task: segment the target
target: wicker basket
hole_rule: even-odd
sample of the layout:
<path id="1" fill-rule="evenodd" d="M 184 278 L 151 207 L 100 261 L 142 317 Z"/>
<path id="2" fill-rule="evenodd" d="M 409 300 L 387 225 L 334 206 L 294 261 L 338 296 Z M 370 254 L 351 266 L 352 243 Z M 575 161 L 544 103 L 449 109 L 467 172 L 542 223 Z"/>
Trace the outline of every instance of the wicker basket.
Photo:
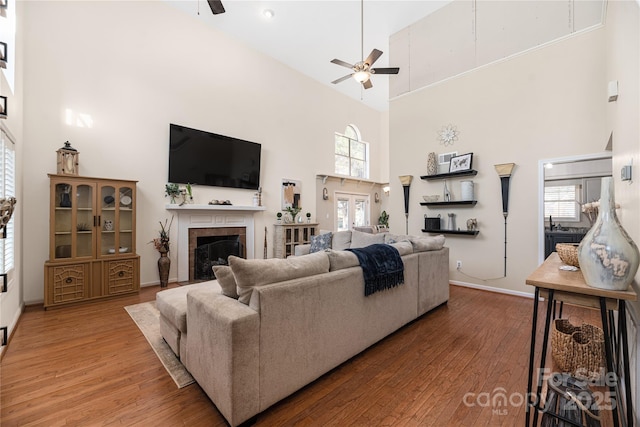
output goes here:
<path id="1" fill-rule="evenodd" d="M 579 267 L 578 255 L 577 251 L 579 243 L 556 243 L 556 250 L 562 262 L 568 265 L 572 266 Z"/>
<path id="2" fill-rule="evenodd" d="M 567 319 L 554 319 L 553 324 L 551 343 L 552 357 L 559 369 L 570 373 L 578 378 L 592 380 L 600 379 L 605 370 L 604 339 L 604 334 L 601 328 L 585 323 L 580 326 L 575 326 Z"/>

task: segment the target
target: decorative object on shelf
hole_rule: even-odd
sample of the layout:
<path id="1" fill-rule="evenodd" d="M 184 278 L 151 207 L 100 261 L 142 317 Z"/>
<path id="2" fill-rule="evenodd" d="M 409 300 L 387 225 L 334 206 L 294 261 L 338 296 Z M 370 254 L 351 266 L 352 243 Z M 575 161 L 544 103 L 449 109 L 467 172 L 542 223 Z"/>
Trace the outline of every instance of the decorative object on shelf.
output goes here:
<path id="1" fill-rule="evenodd" d="M 292 180 L 288 179 L 282 179 L 282 201 L 281 210 L 285 210 L 289 207 L 299 208 L 301 205 L 301 181 Z"/>
<path id="2" fill-rule="evenodd" d="M 276 217 L 277 215 L 277 222 L 280 223 L 282 222 L 282 216 L 283 216 L 282 212 L 277 212 Z"/>
<path id="3" fill-rule="evenodd" d="M 132 202 L 132 198 L 130 196 L 121 194 L 120 200 L 120 204 L 124 206 L 130 206 Z"/>
<path id="4" fill-rule="evenodd" d="M 310 223 L 311 219 L 311 213 L 309 212 L 306 213 L 307 223 Z"/>
<path id="5" fill-rule="evenodd" d="M 165 197 L 170 197 L 170 201 L 171 205 L 176 203 L 176 198 L 181 195 L 180 194 L 180 190 L 178 184 L 168 183 L 165 186 Z"/>
<path id="6" fill-rule="evenodd" d="M 427 196 L 423 196 L 424 201 L 430 203 L 438 202 L 438 201 L 440 197 L 439 195 L 425 195 Z"/>
<path id="7" fill-rule="evenodd" d="M 76 230 L 80 232 L 86 231 L 90 231 L 91 230 L 91 226 L 88 224 L 84 223 L 80 223 L 76 225 Z"/>
<path id="8" fill-rule="evenodd" d="M 461 199 L 465 201 L 470 201 L 474 200 L 474 182 L 470 180 L 463 180 L 465 181 L 461 181 Z"/>
<path id="9" fill-rule="evenodd" d="M 10 197 L 6 198 L 0 198 L 0 233 L 5 233 L 6 227 L 12 216 L 17 200 L 15 197 Z"/>
<path id="10" fill-rule="evenodd" d="M 428 217 L 425 213 L 425 229 L 428 230 L 440 230 L 441 228 L 441 216 L 439 213 L 437 217 Z"/>
<path id="11" fill-rule="evenodd" d="M 160 257 L 157 261 L 160 280 L 160 284 L 161 288 L 167 287 L 171 261 L 167 255 L 170 249 L 170 231 L 173 220 L 173 215 L 171 221 L 167 224 L 168 220 L 166 218 L 164 224 L 159 222 L 161 228 L 159 233 L 159 237 L 153 239 L 150 243 L 153 243 L 155 248 L 160 253 Z"/>
<path id="12" fill-rule="evenodd" d="M 286 215 L 285 218 L 285 223 L 296 223 L 296 217 L 301 210 L 301 208 L 299 207 L 292 207 L 290 206 L 285 209 L 289 215 L 289 219 Z"/>
<path id="13" fill-rule="evenodd" d="M 324 200 L 328 200 L 329 198 L 328 190 L 325 186 L 322 191 L 322 199 Z"/>
<path id="14" fill-rule="evenodd" d="M 0 68 L 5 68 L 6 70 L 8 56 L 7 55 L 7 43 L 3 42 L 0 42 Z"/>
<path id="15" fill-rule="evenodd" d="M 459 132 L 456 126 L 450 124 L 445 126 L 438 131 L 438 141 L 445 146 L 453 145 L 458 139 Z"/>
<path id="16" fill-rule="evenodd" d="M 555 246 L 555 251 L 557 252 L 560 259 L 563 263 L 570 266 L 579 267 L 578 253 L 577 251 L 579 243 L 557 243 Z"/>
<path id="17" fill-rule="evenodd" d="M 220 200 L 214 199 L 210 201 L 209 200 L 208 205 L 231 205 L 233 204 L 229 201 L 231 200 Z"/>
<path id="18" fill-rule="evenodd" d="M 262 206 L 262 199 L 261 201 L 262 193 L 262 187 L 259 187 L 257 192 L 255 194 L 254 192 L 253 201 L 253 206 L 260 207 L 258 206 Z"/>
<path id="19" fill-rule="evenodd" d="M 472 169 L 473 153 L 467 153 L 462 155 L 453 157 L 451 158 L 449 168 L 449 173 L 467 171 Z"/>
<path id="20" fill-rule="evenodd" d="M 389 216 L 385 210 L 383 210 L 380 215 L 378 219 L 378 224 L 384 226 L 388 228 L 389 224 L 388 222 L 389 220 Z"/>
<path id="21" fill-rule="evenodd" d="M 634 278 L 640 262 L 640 254 L 638 248 L 619 222 L 615 209 L 614 183 L 612 177 L 603 177 L 601 183 L 601 195 L 599 212 L 595 223 L 582 240 L 578 248 L 578 256 L 580 267 L 587 285 L 597 288 L 621 291 L 627 290 Z"/>
<path id="22" fill-rule="evenodd" d="M 0 119 L 6 119 L 7 117 L 7 97 L 5 96 L 0 96 Z"/>
<path id="23" fill-rule="evenodd" d="M 403 187 L 404 197 L 404 203 L 406 223 L 406 234 L 410 234 L 408 232 L 408 227 L 409 205 L 409 201 L 410 187 L 412 180 L 412 175 L 402 175 L 404 176 L 399 176 L 399 178 Z"/>
<path id="24" fill-rule="evenodd" d="M 60 195 L 61 200 L 60 201 L 60 207 L 71 208 L 72 204 L 70 196 L 71 186 L 69 185 L 65 185 L 63 191 Z"/>
<path id="25" fill-rule="evenodd" d="M 447 186 L 446 180 L 444 180 L 443 183 L 443 201 L 446 202 L 450 202 L 451 200 L 451 194 Z"/>
<path id="26" fill-rule="evenodd" d="M 450 230 L 456 230 L 456 214 L 454 213 L 448 213 L 448 220 L 447 229 Z"/>
<path id="27" fill-rule="evenodd" d="M 113 221 L 111 220 L 104 220 L 103 223 L 103 229 L 106 231 L 113 231 Z"/>
<path id="28" fill-rule="evenodd" d="M 78 175 L 79 171 L 79 152 L 74 148 L 70 145 L 69 141 L 64 142 L 64 146 L 57 150 L 57 173 L 64 175 Z"/>
<path id="29" fill-rule="evenodd" d="M 185 188 L 179 190 L 180 194 L 182 198 L 182 201 L 179 205 L 181 206 L 187 203 L 193 203 L 193 198 L 192 189 L 191 185 L 188 182 L 185 187 Z"/>
<path id="30" fill-rule="evenodd" d="M 436 157 L 436 152 L 432 152 L 428 154 L 427 165 L 427 175 L 433 175 L 437 174 L 438 170 L 437 162 Z"/>
<path id="31" fill-rule="evenodd" d="M 508 207 L 509 193 L 510 179 L 516 163 L 506 163 L 504 164 L 498 164 L 494 166 L 501 180 L 501 188 L 504 223 L 504 277 L 506 277 L 507 259 L 507 225 Z"/>
<path id="32" fill-rule="evenodd" d="M 103 200 L 106 205 L 108 205 L 112 204 L 115 200 L 113 196 L 109 195 L 108 195 L 104 197 Z"/>
<path id="33" fill-rule="evenodd" d="M 467 220 L 466 225 L 467 227 L 467 231 L 475 231 L 477 228 L 477 219 L 475 218 L 471 218 Z"/>

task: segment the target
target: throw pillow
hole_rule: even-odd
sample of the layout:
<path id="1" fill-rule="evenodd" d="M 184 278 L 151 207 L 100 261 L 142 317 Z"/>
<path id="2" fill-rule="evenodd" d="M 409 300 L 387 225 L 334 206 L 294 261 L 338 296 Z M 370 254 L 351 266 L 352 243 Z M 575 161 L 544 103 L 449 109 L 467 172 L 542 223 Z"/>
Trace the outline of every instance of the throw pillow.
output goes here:
<path id="1" fill-rule="evenodd" d="M 311 237 L 310 253 L 318 252 L 326 249 L 330 249 L 331 247 L 332 233 L 331 232 L 312 236 Z"/>
<path id="2" fill-rule="evenodd" d="M 411 241 L 413 248 L 414 252 L 430 251 L 434 250 L 438 250 L 442 248 L 444 244 L 445 240 L 444 235 L 439 235 L 435 236 L 413 237 L 412 236 Z"/>
<path id="3" fill-rule="evenodd" d="M 360 248 L 372 245 L 378 243 L 384 243 L 385 234 L 376 234 L 366 233 L 355 230 L 353 230 L 351 236 L 351 243 L 350 248 Z"/>
<path id="4" fill-rule="evenodd" d="M 237 287 L 235 279 L 231 267 L 222 265 L 218 265 L 212 267 L 213 272 L 222 290 L 222 294 L 235 299 L 238 299 L 238 296 L 236 288 Z"/>
<path id="5" fill-rule="evenodd" d="M 406 235 L 400 235 L 389 233 L 384 234 L 385 238 L 384 244 L 385 243 L 389 244 L 404 241 L 408 241 L 410 240 L 410 236 Z"/>
<path id="6" fill-rule="evenodd" d="M 325 273 L 329 271 L 329 260 L 327 255 L 324 251 L 307 255 L 292 257 L 285 259 L 245 259 L 233 256 L 229 256 L 229 264 L 233 272 L 237 285 L 238 300 L 243 303 L 248 305 L 250 301 L 253 289 L 257 287 L 299 278 Z"/>
<path id="7" fill-rule="evenodd" d="M 345 231 L 341 231 L 334 233 L 333 232 L 331 248 L 334 250 L 343 250 L 349 248 L 351 244 L 352 232 L 349 230 Z"/>

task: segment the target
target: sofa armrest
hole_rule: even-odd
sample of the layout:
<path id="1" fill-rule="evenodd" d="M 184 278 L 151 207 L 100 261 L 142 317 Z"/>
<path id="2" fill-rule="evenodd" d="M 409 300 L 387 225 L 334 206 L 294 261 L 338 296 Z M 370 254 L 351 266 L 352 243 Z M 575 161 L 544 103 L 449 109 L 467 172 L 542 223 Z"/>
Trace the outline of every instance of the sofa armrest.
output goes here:
<path id="1" fill-rule="evenodd" d="M 303 245 L 298 245 L 294 247 L 294 255 L 296 256 L 300 256 L 309 254 L 311 245 L 309 244 L 301 244 Z"/>
<path id="2" fill-rule="evenodd" d="M 236 426 L 259 413 L 259 314 L 249 307 L 235 300 L 208 289 L 195 289 L 187 293 L 187 323 L 188 335 L 185 365 L 191 374 L 231 425 Z"/>

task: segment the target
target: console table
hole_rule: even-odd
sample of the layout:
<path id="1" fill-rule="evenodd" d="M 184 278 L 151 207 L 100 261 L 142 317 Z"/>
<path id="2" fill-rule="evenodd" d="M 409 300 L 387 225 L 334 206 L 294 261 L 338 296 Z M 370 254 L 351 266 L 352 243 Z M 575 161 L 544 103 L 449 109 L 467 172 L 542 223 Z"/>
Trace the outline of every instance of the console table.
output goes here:
<path id="1" fill-rule="evenodd" d="M 293 223 L 289 224 L 275 224 L 274 243 L 274 258 L 286 258 L 290 255 L 294 255 L 294 246 L 311 243 L 311 237 L 317 234 L 317 223 Z"/>
<path id="2" fill-rule="evenodd" d="M 536 344 L 537 317 L 539 298 L 542 297 L 547 301 L 545 322 L 539 372 L 543 372 L 547 353 L 549 330 L 555 301 L 563 302 L 600 309 L 602 323 L 604 334 L 606 363 L 607 371 L 614 381 L 608 386 L 617 403 L 612 412 L 614 426 L 619 426 L 621 417 L 624 425 L 634 426 L 630 379 L 626 316 L 626 301 L 637 301 L 637 293 L 632 289 L 625 291 L 613 291 L 591 287 L 586 284 L 581 271 L 565 271 L 558 268 L 563 264 L 555 251 L 526 279 L 526 285 L 535 286 L 527 392 L 526 427 L 530 425 L 531 410 L 534 410 L 533 425 L 537 426 L 538 416 L 543 409 L 539 403 L 543 382 L 538 375 L 536 392 L 532 393 L 534 363 Z M 621 362 L 625 381 L 625 396 L 621 395 L 618 381 Z M 617 330 L 613 314 L 617 308 L 618 312 Z"/>

